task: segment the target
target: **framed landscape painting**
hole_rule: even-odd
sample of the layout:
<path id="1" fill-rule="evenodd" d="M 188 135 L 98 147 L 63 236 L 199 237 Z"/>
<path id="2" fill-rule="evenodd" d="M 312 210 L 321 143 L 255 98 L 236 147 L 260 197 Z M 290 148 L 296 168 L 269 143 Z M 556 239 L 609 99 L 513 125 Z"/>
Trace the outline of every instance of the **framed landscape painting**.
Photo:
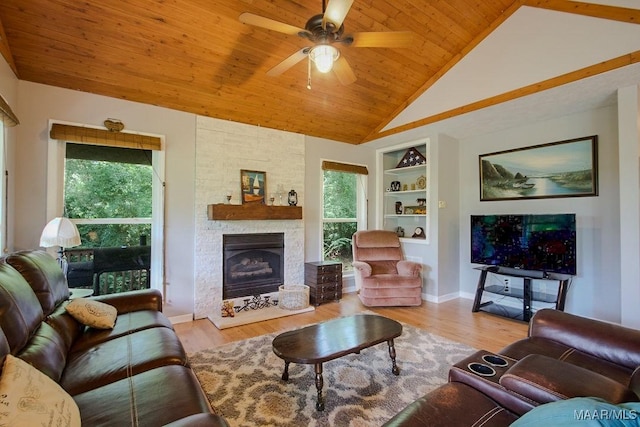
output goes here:
<path id="1" fill-rule="evenodd" d="M 241 170 L 241 196 L 242 204 L 265 204 L 266 173 L 261 171 Z"/>
<path id="2" fill-rule="evenodd" d="M 516 149 L 479 155 L 480 189 L 480 201 L 569 197 L 598 196 L 597 135 L 585 137 Z"/>

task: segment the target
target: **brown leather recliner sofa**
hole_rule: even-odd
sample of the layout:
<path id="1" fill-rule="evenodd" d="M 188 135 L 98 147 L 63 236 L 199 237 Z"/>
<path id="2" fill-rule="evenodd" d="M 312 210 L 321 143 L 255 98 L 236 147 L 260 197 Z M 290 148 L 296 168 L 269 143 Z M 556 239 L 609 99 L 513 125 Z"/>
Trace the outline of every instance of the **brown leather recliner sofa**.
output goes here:
<path id="1" fill-rule="evenodd" d="M 83 426 L 115 425 L 156 426 L 228 426 L 224 419 L 214 414 L 193 372 L 189 367 L 185 352 L 167 317 L 163 315 L 161 294 L 155 290 L 143 290 L 103 296 L 93 298 L 118 308 L 114 329 L 96 329 L 85 326 L 74 319 L 64 308 L 69 302 L 69 290 L 63 274 L 55 259 L 44 251 L 23 251 L 8 255 L 0 263 L 0 368 L 8 354 L 21 358 L 56 382 L 71 396 L 78 406 Z"/>
<path id="2" fill-rule="evenodd" d="M 452 366 L 449 372 L 449 382 L 415 401 L 387 422 L 384 426 L 415 426 L 440 425 L 463 426 L 508 426 L 523 415 L 540 413 L 546 404 L 579 397 L 592 397 L 613 404 L 640 401 L 640 331 L 551 309 L 544 309 L 537 312 L 530 322 L 528 337 L 509 345 L 496 354 L 486 351 L 479 351 Z"/>

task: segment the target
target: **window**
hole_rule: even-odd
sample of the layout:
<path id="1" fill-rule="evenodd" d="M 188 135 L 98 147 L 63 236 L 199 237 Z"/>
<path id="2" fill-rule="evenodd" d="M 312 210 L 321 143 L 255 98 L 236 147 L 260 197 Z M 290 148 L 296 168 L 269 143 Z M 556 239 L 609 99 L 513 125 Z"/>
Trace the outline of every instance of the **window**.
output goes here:
<path id="1" fill-rule="evenodd" d="M 75 221 L 80 233 L 83 248 L 101 247 L 148 246 L 150 237 L 152 220 L 152 195 L 153 169 L 151 165 L 151 150 L 145 150 L 67 143 L 65 157 L 64 207 L 67 216 Z"/>
<path id="2" fill-rule="evenodd" d="M 323 162 L 323 260 L 342 262 L 344 272 L 352 271 L 352 235 L 358 230 L 366 228 L 366 168 L 360 166 L 329 162 Z"/>

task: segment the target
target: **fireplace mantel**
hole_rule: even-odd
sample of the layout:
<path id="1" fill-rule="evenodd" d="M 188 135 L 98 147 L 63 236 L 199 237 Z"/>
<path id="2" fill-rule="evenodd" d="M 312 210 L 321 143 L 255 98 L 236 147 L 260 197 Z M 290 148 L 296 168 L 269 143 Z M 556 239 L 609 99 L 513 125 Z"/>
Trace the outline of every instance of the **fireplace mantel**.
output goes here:
<path id="1" fill-rule="evenodd" d="M 302 207 L 298 206 L 270 206 L 259 204 L 245 204 L 241 205 L 225 204 L 210 204 L 207 208 L 208 220 L 293 220 L 302 219 Z"/>

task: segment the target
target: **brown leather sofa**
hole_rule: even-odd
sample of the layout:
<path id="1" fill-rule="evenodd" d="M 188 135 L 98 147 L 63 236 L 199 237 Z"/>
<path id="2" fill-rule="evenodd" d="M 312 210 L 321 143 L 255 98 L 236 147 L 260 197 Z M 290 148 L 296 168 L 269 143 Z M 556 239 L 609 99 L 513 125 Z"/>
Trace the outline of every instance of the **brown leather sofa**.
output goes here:
<path id="1" fill-rule="evenodd" d="M 545 404 L 578 397 L 592 397 L 614 404 L 640 401 L 640 331 L 551 309 L 544 309 L 537 312 L 530 322 L 528 337 L 509 345 L 496 354 L 481 350 L 452 366 L 449 373 L 449 382 L 412 403 L 385 424 L 385 426 L 423 426 L 427 425 L 484 426 L 507 426 L 525 414 L 534 415 L 534 411 L 543 408 Z"/>
<path id="2" fill-rule="evenodd" d="M 154 426 L 228 426 L 224 419 L 214 414 L 193 372 L 189 367 L 185 352 L 167 317 L 162 314 L 162 300 L 157 290 L 145 290 L 94 297 L 98 300 L 116 307 L 118 313 L 114 329 L 95 329 L 87 327 L 75 320 L 65 309 L 69 301 L 69 289 L 61 269 L 50 255 L 42 251 L 24 251 L 8 255 L 0 263 L 0 367 L 9 353 L 25 361 L 58 383 L 78 405 L 83 426 L 117 425 Z"/>

